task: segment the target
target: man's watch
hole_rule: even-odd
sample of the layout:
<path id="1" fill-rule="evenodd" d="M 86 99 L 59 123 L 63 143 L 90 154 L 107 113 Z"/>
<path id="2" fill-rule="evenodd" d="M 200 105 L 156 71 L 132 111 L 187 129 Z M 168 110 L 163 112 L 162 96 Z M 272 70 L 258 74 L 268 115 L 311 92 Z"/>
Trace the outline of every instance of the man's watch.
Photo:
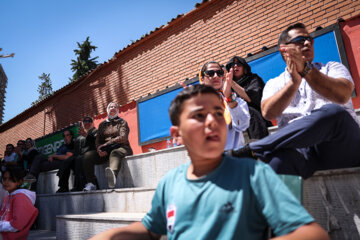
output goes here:
<path id="1" fill-rule="evenodd" d="M 311 72 L 311 71 L 314 67 L 314 66 L 310 61 L 306 61 L 304 65 L 304 68 L 302 72 L 300 73 L 299 73 L 302 78 L 304 78 L 307 74 Z"/>
<path id="2" fill-rule="evenodd" d="M 230 96 L 225 98 L 225 101 L 228 103 L 235 102 L 236 101 L 236 97 L 235 93 L 232 93 Z"/>

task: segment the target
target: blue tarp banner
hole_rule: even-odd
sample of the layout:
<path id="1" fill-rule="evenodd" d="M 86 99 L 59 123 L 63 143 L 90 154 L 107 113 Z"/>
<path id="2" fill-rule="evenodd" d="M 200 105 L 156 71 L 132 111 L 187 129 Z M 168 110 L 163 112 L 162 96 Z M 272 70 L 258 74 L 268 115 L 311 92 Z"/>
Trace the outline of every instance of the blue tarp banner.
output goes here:
<path id="1" fill-rule="evenodd" d="M 168 109 L 171 102 L 175 97 L 183 88 L 181 87 L 177 89 L 155 97 L 143 102 L 138 103 L 139 124 L 140 132 L 140 139 L 141 143 L 143 143 L 155 139 L 170 136 L 170 131 L 169 131 L 171 124 L 168 114 Z"/>
<path id="2" fill-rule="evenodd" d="M 252 72 L 257 74 L 266 82 L 270 79 L 276 77 L 282 73 L 285 69 L 286 65 L 281 56 L 280 52 L 276 52 L 254 60 L 248 63 L 251 67 Z M 335 33 L 332 31 L 315 38 L 314 47 L 315 51 L 315 55 L 314 62 L 319 62 L 326 63 L 330 61 L 334 61 L 341 62 L 335 37 Z"/>

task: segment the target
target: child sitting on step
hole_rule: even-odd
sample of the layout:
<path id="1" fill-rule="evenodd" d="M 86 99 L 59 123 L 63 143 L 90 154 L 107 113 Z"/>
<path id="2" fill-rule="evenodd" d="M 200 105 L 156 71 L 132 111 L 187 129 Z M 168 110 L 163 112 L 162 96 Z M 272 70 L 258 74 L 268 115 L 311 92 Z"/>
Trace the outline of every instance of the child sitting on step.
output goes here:
<path id="1" fill-rule="evenodd" d="M 3 188 L 8 191 L 8 196 L 6 196 L 3 202 L 0 213 L 0 240 L 26 240 L 29 233 L 29 229 L 37 217 L 38 211 L 34 206 L 36 196 L 35 192 L 30 191 L 25 189 L 19 189 L 23 182 L 24 172 L 20 167 L 16 166 L 7 166 L 5 171 L 3 172 L 2 179 Z"/>
<path id="2" fill-rule="evenodd" d="M 172 102 L 169 110 L 171 121 L 173 125 L 170 129 L 171 136 L 180 144 L 184 144 L 192 161 L 168 172 L 164 178 L 160 181 L 153 198 L 151 210 L 147 213 L 141 222 L 134 223 L 126 227 L 111 229 L 96 236 L 91 239 L 159 239 L 161 235 L 167 234 L 168 239 L 266 239 L 268 225 L 280 239 L 329 239 L 326 233 L 305 210 L 269 166 L 261 162 L 245 158 L 240 159 L 223 155 L 227 132 L 223 114 L 224 106 L 216 90 L 210 86 L 202 85 L 195 85 L 184 89 Z"/>

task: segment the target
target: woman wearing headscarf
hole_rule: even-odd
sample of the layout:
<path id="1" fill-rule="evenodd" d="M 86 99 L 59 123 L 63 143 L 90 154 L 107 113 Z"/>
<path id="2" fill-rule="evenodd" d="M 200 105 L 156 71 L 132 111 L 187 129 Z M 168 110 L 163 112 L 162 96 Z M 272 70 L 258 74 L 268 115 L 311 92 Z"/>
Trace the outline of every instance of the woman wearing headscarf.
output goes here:
<path id="1" fill-rule="evenodd" d="M 268 121 L 263 118 L 261 112 L 261 101 L 263 89 L 265 84 L 262 79 L 258 75 L 251 72 L 251 68 L 243 58 L 235 56 L 230 59 L 226 65 L 227 72 L 233 69 L 233 78 L 232 87 L 235 92 L 242 98 L 247 102 L 249 109 L 251 118 L 250 121 L 250 125 L 247 131 L 250 139 L 260 139 L 268 135 L 269 135 L 267 127 L 272 126 L 271 122 Z"/>
<path id="2" fill-rule="evenodd" d="M 126 156 L 133 154 L 128 138 L 130 130 L 126 121 L 118 116 L 119 110 L 118 104 L 112 102 L 107 105 L 107 113 L 108 117 L 105 121 L 101 122 L 98 129 L 98 133 L 96 139 L 96 147 L 98 154 L 101 158 L 109 160 L 109 167 L 105 169 L 105 174 L 107 178 L 109 188 L 114 188 L 116 183 L 116 177 L 120 167 L 120 163 L 122 159 Z"/>

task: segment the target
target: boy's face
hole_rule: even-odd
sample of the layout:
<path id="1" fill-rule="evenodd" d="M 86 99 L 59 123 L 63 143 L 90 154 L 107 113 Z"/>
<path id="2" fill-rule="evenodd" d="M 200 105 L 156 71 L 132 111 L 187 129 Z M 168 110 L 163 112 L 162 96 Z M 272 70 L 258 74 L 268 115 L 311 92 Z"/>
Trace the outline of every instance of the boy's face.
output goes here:
<path id="1" fill-rule="evenodd" d="M 202 94 L 191 98 L 183 102 L 182 111 L 180 115 L 180 122 L 179 126 L 172 126 L 170 130 L 171 134 L 179 144 L 184 144 L 188 151 L 190 157 L 193 161 L 195 158 L 199 159 L 219 158 L 224 150 L 225 142 L 226 144 L 227 130 L 225 120 L 223 116 L 224 108 L 220 101 L 220 98 L 214 94 Z"/>

